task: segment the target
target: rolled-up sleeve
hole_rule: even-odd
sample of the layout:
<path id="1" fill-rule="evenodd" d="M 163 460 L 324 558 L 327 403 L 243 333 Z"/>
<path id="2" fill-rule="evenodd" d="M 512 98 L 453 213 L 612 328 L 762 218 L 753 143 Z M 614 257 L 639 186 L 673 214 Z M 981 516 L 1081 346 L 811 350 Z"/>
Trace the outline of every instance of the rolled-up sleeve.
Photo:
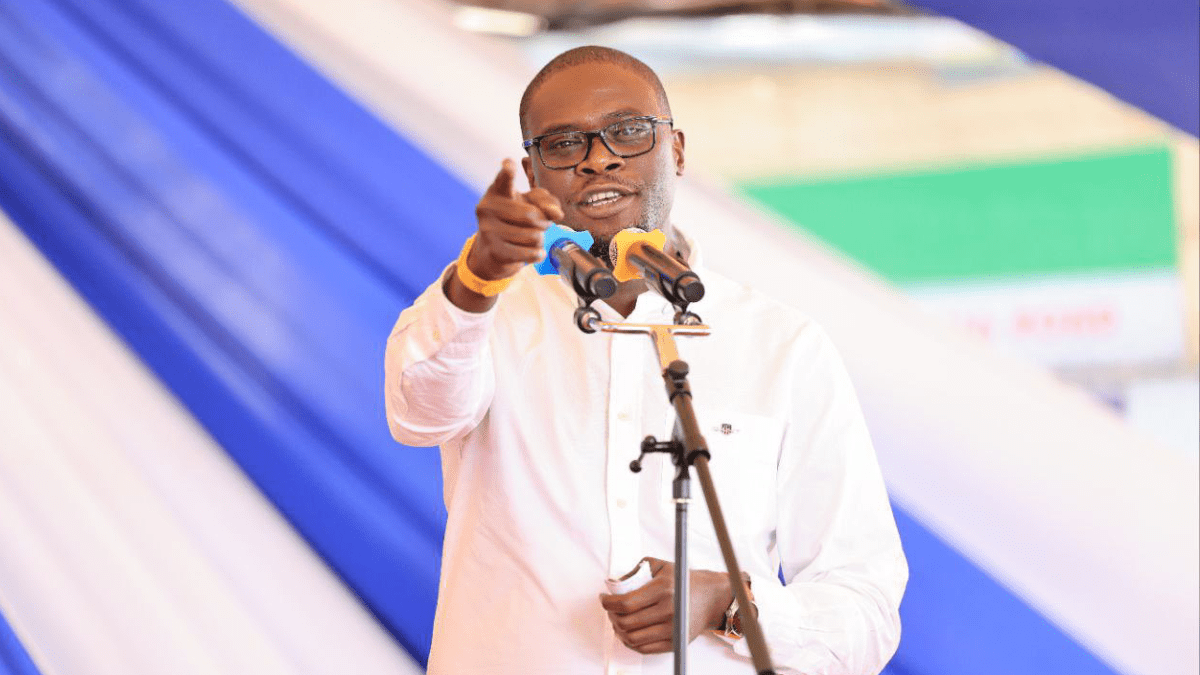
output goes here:
<path id="1" fill-rule="evenodd" d="M 494 392 L 494 373 L 492 367 L 492 352 L 489 340 L 496 310 L 479 313 L 466 312 L 450 302 L 443 290 L 444 275 L 400 315 L 388 339 L 385 356 L 385 400 L 389 427 L 394 438 L 405 445 L 433 446 L 461 436 L 475 428 L 486 414 Z"/>

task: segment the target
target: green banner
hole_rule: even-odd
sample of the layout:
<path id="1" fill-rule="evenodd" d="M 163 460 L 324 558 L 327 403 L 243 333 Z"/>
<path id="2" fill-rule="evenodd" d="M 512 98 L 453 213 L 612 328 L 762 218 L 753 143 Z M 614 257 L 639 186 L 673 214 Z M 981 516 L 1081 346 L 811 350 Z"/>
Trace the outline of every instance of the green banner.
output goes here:
<path id="1" fill-rule="evenodd" d="M 741 186 L 747 195 L 896 283 L 1045 274 L 1174 267 L 1177 258 L 1170 150 L 1162 146 L 1090 155 L 868 176 L 798 180 L 789 178 L 748 182 Z"/>

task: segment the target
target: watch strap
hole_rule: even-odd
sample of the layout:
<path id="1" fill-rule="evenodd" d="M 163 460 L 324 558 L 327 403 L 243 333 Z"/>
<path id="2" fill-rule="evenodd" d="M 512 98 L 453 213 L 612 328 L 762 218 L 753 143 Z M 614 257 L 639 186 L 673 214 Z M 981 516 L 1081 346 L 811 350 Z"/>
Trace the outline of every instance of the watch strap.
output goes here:
<path id="1" fill-rule="evenodd" d="M 735 595 L 716 630 L 711 631 L 719 637 L 724 637 L 733 640 L 739 640 L 744 637 L 739 610 L 739 604 L 735 593 Z M 743 573 L 750 601 L 752 604 L 754 599 L 750 584 L 750 578 L 744 573 Z"/>

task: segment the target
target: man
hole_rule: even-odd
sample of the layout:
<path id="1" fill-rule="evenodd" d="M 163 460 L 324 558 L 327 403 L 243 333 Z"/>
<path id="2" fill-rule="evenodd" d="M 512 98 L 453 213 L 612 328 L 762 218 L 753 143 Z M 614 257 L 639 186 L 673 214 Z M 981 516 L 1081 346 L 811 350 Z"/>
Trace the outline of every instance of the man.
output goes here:
<path id="1" fill-rule="evenodd" d="M 602 254 L 613 235 L 627 228 L 665 231 L 668 252 L 688 261 L 706 282 L 707 296 L 692 307 L 714 328 L 711 336 L 679 339 L 680 356 L 691 364 L 695 407 L 712 455 L 711 465 L 740 562 L 749 575 L 754 604 L 778 671 L 811 675 L 879 672 L 899 643 L 898 607 L 908 573 L 876 461 L 848 378 L 823 332 L 805 317 L 704 269 L 697 247 L 669 220 L 676 179 L 684 170 L 684 133 L 675 127 L 659 78 L 640 61 L 615 50 L 588 46 L 561 54 L 533 78 L 522 100 L 520 120 L 527 152 L 521 164 L 532 190 L 522 193 L 515 186 L 515 165 L 507 159 L 476 208 L 478 230 L 455 265 L 402 314 L 388 342 L 386 382 L 389 422 L 395 439 L 411 445 L 441 445 L 448 519 L 429 673 L 435 675 L 473 673 L 534 675 L 600 673 L 654 674 L 671 672 L 673 511 L 670 461 L 656 454 L 637 475 L 627 468 L 645 434 L 668 438 L 674 420 L 650 340 L 642 335 L 583 334 L 572 323 L 575 295 L 557 276 L 538 276 L 528 264 L 543 257 L 543 232 L 553 222 L 592 233 Z M 708 512 L 701 498 L 691 504 L 689 672 L 699 675 L 751 672 L 750 664 Z M 639 281 L 630 281 L 598 308 L 604 320 L 670 324 L 674 309 Z M 654 578 L 636 591 L 607 594 L 605 580 L 622 577 L 646 557 Z"/>

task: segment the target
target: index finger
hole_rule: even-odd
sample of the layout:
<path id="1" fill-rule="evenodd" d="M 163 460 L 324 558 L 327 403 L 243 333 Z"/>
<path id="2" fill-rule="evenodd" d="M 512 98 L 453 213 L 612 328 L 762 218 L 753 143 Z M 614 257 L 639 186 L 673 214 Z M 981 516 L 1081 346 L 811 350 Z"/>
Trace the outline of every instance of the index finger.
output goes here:
<path id="1" fill-rule="evenodd" d="M 493 182 L 488 188 L 486 192 L 493 195 L 510 198 L 516 197 L 516 193 L 514 184 L 515 174 L 515 163 L 510 159 L 507 158 L 502 162 L 502 166 Z"/>
<path id="2" fill-rule="evenodd" d="M 549 192 L 543 188 L 534 188 L 524 195 L 524 199 L 528 202 L 539 208 L 548 220 L 552 222 L 559 222 L 565 217 L 559 200 Z"/>

